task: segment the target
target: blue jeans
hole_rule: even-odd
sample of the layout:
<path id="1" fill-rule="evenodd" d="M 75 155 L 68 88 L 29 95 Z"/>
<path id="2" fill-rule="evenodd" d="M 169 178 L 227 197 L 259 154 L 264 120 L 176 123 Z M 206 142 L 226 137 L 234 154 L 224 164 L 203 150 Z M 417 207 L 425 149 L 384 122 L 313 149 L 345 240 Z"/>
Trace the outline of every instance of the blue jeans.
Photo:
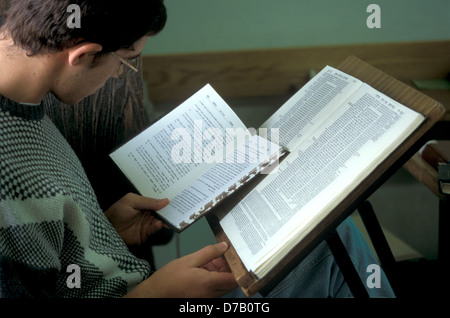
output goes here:
<path id="1" fill-rule="evenodd" d="M 276 297 L 287 298 L 304 298 L 353 297 L 337 264 L 326 242 L 321 243 L 281 282 L 266 296 L 270 298 Z M 379 288 L 370 288 L 366 286 L 366 282 L 373 271 L 366 272 L 369 264 L 378 264 L 376 259 L 366 241 L 357 227 L 349 217 L 336 229 L 349 254 L 368 292 L 370 297 L 379 298 L 390 298 L 395 297 L 394 293 L 384 272 L 381 269 Z M 246 297 L 240 288 L 239 288 L 224 297 Z M 253 297 L 262 297 L 259 293 Z"/>

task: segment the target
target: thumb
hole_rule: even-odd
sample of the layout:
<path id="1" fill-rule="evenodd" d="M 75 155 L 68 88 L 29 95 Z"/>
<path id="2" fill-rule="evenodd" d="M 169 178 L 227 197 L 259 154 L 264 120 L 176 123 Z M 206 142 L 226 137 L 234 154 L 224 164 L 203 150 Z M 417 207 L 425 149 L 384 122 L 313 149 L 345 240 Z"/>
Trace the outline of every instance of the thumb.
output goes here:
<path id="1" fill-rule="evenodd" d="M 164 207 L 165 206 L 169 203 L 168 199 L 156 199 L 138 195 L 136 194 L 131 193 L 126 196 L 126 200 L 127 200 L 129 205 L 134 208 L 140 210 L 151 210 L 156 211 Z"/>
<path id="2" fill-rule="evenodd" d="M 194 267 L 199 267 L 204 265 L 208 263 L 214 259 L 223 255 L 226 250 L 227 250 L 228 246 L 226 242 L 222 242 L 217 244 L 207 246 L 196 252 L 187 256 L 190 264 Z"/>

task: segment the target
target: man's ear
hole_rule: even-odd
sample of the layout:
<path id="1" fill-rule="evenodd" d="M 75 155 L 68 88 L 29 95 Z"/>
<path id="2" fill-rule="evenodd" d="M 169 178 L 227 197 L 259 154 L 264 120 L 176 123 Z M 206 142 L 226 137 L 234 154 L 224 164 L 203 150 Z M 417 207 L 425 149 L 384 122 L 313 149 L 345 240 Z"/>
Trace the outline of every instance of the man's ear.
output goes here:
<path id="1" fill-rule="evenodd" d="M 76 46 L 69 49 L 68 54 L 68 61 L 71 66 L 76 66 L 85 63 L 92 63 L 93 56 L 100 52 L 102 48 L 101 44 L 85 42 L 87 43 L 82 43 Z"/>

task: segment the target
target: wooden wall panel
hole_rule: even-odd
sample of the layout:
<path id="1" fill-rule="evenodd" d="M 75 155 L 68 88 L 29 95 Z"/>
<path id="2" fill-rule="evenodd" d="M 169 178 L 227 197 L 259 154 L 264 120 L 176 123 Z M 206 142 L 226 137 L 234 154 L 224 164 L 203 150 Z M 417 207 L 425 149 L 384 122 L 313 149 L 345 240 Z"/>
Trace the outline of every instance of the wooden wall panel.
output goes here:
<path id="1" fill-rule="evenodd" d="M 179 102 L 187 98 L 208 82 L 225 98 L 234 97 L 277 96 L 292 93 L 307 82 L 311 70 L 320 71 L 326 64 L 336 67 L 350 55 L 354 55 L 381 70 L 412 86 L 412 79 L 429 79 L 444 78 L 450 71 L 450 41 L 347 45 L 259 50 L 159 55 L 148 56 L 144 57 L 144 76 L 147 82 L 150 98 L 155 102 L 175 101 Z M 441 102 L 449 109 L 450 105 L 450 91 L 425 91 L 425 93 Z"/>

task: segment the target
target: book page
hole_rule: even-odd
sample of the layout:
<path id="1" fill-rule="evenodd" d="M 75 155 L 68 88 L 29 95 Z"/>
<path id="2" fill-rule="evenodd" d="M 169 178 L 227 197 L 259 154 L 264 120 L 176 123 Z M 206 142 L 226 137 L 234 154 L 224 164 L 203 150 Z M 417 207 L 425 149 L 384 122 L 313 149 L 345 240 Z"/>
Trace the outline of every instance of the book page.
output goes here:
<path id="1" fill-rule="evenodd" d="M 276 144 L 271 143 L 265 139 L 257 135 L 252 135 L 248 141 L 238 146 L 223 162 L 215 164 L 211 168 L 201 175 L 180 192 L 171 200 L 167 206 L 155 212 L 162 218 L 170 223 L 177 231 L 181 231 L 208 212 L 220 202 L 234 192 L 264 169 L 267 164 L 278 163 L 276 162 L 283 150 Z"/>
<path id="2" fill-rule="evenodd" d="M 408 136 L 423 122 L 424 116 L 396 102 L 385 95 L 364 84 L 333 113 L 323 124 L 319 126 L 298 146 L 288 156 L 280 165 L 277 174 L 269 175 L 250 193 L 228 213 L 217 214 L 221 225 L 247 269 L 254 272 L 258 277 L 265 275 L 272 265 L 276 262 L 294 246 L 348 194 Z"/>
<path id="3" fill-rule="evenodd" d="M 206 150 L 214 150 L 212 146 L 217 145 L 218 148 L 233 142 L 233 137 L 226 133 L 226 129 L 247 129 L 243 123 L 232 110 L 210 85 L 206 85 L 194 95 L 161 119 L 134 138 L 113 152 L 110 156 L 142 195 L 154 198 L 173 198 L 193 180 L 212 166 L 211 160 L 208 160 Z"/>
<path id="4" fill-rule="evenodd" d="M 290 150 L 294 148 L 303 141 L 312 130 L 326 118 L 347 98 L 362 85 L 361 81 L 351 76 L 329 66 L 328 65 L 294 95 L 264 123 L 260 127 L 268 129 L 268 139 L 270 139 L 270 132 L 272 128 L 279 128 L 279 144 L 284 147 Z"/>

